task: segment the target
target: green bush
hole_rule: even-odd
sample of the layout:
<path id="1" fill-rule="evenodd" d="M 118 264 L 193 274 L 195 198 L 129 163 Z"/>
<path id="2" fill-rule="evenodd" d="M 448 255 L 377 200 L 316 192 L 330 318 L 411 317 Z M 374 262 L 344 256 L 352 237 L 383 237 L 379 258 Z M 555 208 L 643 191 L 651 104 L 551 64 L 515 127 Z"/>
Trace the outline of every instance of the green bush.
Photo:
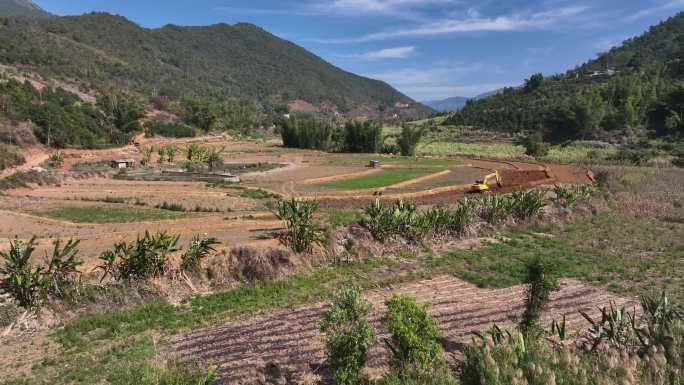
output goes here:
<path id="1" fill-rule="evenodd" d="M 63 164 L 64 160 L 64 153 L 60 151 L 57 151 L 51 154 L 50 155 L 49 160 L 50 164 L 52 167 L 61 168 Z"/>
<path id="2" fill-rule="evenodd" d="M 323 245 L 326 239 L 324 229 L 315 221 L 314 217 L 319 209 L 318 202 L 304 201 L 293 197 L 290 201 L 278 201 L 276 204 L 276 216 L 281 220 L 286 222 L 286 230 L 280 237 L 281 243 L 287 246 L 297 253 L 312 251 L 314 245 Z"/>
<path id="3" fill-rule="evenodd" d="M 172 236 L 165 232 L 159 232 L 152 236 L 147 230 L 143 236 L 138 235 L 137 240 L 131 243 L 123 241 L 116 243 L 112 250 L 108 250 L 101 254 L 100 260 L 104 263 L 97 267 L 103 271 L 101 281 L 110 276 L 117 280 L 147 279 L 147 278 L 160 276 L 167 270 L 167 260 L 170 253 L 178 250 L 176 246 L 179 238 L 179 235 Z"/>
<path id="4" fill-rule="evenodd" d="M 532 156 L 536 158 L 541 158 L 547 155 L 550 149 L 550 145 L 544 141 L 543 137 L 541 133 L 533 133 L 522 138 L 519 144 L 526 148 L 526 154 Z"/>
<path id="5" fill-rule="evenodd" d="M 198 271 L 200 267 L 201 261 L 212 253 L 216 251 L 213 246 L 221 243 L 216 238 L 212 237 L 206 238 L 201 238 L 198 234 L 191 239 L 189 248 L 182 256 L 181 269 L 188 271 Z"/>
<path id="6" fill-rule="evenodd" d="M 446 365 L 441 365 L 428 372 L 423 371 L 412 368 L 407 368 L 400 371 L 395 369 L 390 371 L 384 378 L 376 383 L 378 385 L 460 385 L 458 379 Z"/>
<path id="7" fill-rule="evenodd" d="M 380 123 L 368 121 L 363 122 L 357 121 L 354 121 L 345 123 L 345 134 L 344 138 L 345 142 L 343 148 L 345 152 L 354 153 L 378 153 L 381 151 L 383 143 L 382 136 L 382 126 Z"/>
<path id="8" fill-rule="evenodd" d="M 439 342 L 443 334 L 438 330 L 438 323 L 428 313 L 428 304 L 418 305 L 415 298 L 404 296 L 396 295 L 385 301 L 387 313 L 383 320 L 383 324 L 392 336 L 386 342 L 391 354 L 391 359 L 390 363 L 392 368 L 401 372 L 405 370 L 416 369 L 423 372 L 427 372 L 442 365 L 444 358 L 442 348 Z"/>
<path id="9" fill-rule="evenodd" d="M 402 130 L 397 140 L 398 145 L 402 156 L 414 156 L 418 145 L 421 140 L 428 129 L 425 127 L 413 127 L 406 124 L 402 126 Z"/>
<path id="10" fill-rule="evenodd" d="M 372 305 L 362 297 L 362 292 L 359 288 L 347 287 L 341 289 L 333 295 L 331 306 L 323 315 L 318 324 L 319 328 L 325 335 L 326 352 L 331 371 L 335 380 L 338 385 L 354 385 L 362 383 L 363 377 L 362 371 L 367 359 L 367 352 L 370 346 L 375 343 L 375 335 L 373 329 L 368 320 Z"/>
<path id="11" fill-rule="evenodd" d="M 0 256 L 4 263 L 0 269 L 0 273 L 3 277 L 0 283 L 4 290 L 8 292 L 22 307 L 29 309 L 39 307 L 44 299 L 50 296 L 62 297 L 80 281 L 80 273 L 76 268 L 83 263 L 77 259 L 79 241 L 69 240 L 63 248 L 59 239 L 53 243 L 53 252 L 49 258 L 46 254 L 45 266 L 34 267 L 31 263 L 31 257 L 35 250 L 35 236 L 25 243 L 18 240 L 10 241 L 10 249 L 8 253 L 0 252 Z"/>
<path id="12" fill-rule="evenodd" d="M 486 195 L 479 200 L 479 216 L 485 221 L 491 224 L 497 224 L 505 220 L 511 214 L 511 200 L 506 196 L 498 194 Z"/>
<path id="13" fill-rule="evenodd" d="M 538 215 L 545 204 L 544 198 L 545 192 L 537 190 L 522 190 L 512 194 L 511 199 L 511 210 L 516 219 L 523 220 L 528 220 Z"/>
<path id="14" fill-rule="evenodd" d="M 520 324 L 520 329 L 525 333 L 529 333 L 540 329 L 539 319 L 542 312 L 546 307 L 550 298 L 551 293 L 559 289 L 559 283 L 550 264 L 544 261 L 540 258 L 535 258 L 527 263 L 526 267 L 527 271 L 525 282 L 527 286 L 525 293 L 525 309 Z"/>
<path id="15" fill-rule="evenodd" d="M 155 208 L 163 210 L 165 210 L 177 212 L 183 212 L 187 211 L 185 207 L 182 204 L 178 203 L 172 203 L 162 202 L 164 203 L 155 206 Z"/>
<path id="16" fill-rule="evenodd" d="M 0 143 L 0 171 L 5 169 L 11 167 L 17 166 L 25 163 L 25 159 L 17 147 Z"/>
<path id="17" fill-rule="evenodd" d="M 3 277 L 1 282 L 3 289 L 7 292 L 24 308 L 34 308 L 39 306 L 43 298 L 45 282 L 44 277 L 44 272 L 42 267 L 33 267 L 30 261 L 31 256 L 35 248 L 35 236 L 26 243 L 19 240 L 10 241 L 10 249 L 8 253 L 0 252 L 0 257 L 2 257 L 4 264 L 0 269 L 0 273 Z"/>
<path id="18" fill-rule="evenodd" d="M 431 226 L 427 217 L 418 213 L 416 205 L 400 200 L 396 201 L 392 207 L 385 208 L 381 200 L 377 198 L 369 207 L 365 208 L 360 224 L 369 230 L 375 239 L 381 242 L 385 242 L 397 236 L 401 236 L 410 241 L 415 242 L 419 241 L 424 238 Z"/>
<path id="19" fill-rule="evenodd" d="M 280 119 L 278 126 L 280 130 L 284 146 L 291 148 L 313 149 L 325 151 L 331 147 L 332 143 L 332 137 L 335 129 L 331 123 L 311 116 L 294 114 L 287 118 Z"/>

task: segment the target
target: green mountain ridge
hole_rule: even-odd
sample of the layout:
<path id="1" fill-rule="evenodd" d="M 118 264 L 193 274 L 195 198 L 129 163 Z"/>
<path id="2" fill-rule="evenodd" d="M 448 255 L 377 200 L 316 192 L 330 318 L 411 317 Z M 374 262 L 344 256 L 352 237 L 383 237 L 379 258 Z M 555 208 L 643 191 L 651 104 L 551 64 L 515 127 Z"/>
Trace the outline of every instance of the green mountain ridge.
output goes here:
<path id="1" fill-rule="evenodd" d="M 450 115 L 444 124 L 467 126 L 512 132 L 540 132 L 553 142 L 580 139 L 591 139 L 623 141 L 627 138 L 665 137 L 684 138 L 684 52 L 684 13 L 680 13 L 653 27 L 642 35 L 631 39 L 592 60 L 564 73 L 545 78 L 541 74 L 533 75 L 521 88 L 506 88 L 500 93 L 478 101 L 470 101 L 460 110 Z"/>
<path id="2" fill-rule="evenodd" d="M 23 17 L 44 18 L 53 16 L 29 0 L 0 0 L 0 17 Z"/>
<path id="3" fill-rule="evenodd" d="M 430 112 L 429 108 L 416 103 L 384 82 L 366 78 L 347 72 L 331 65 L 315 55 L 254 25 L 242 23 L 234 25 L 220 24 L 203 27 L 184 27 L 169 25 L 155 29 L 146 29 L 122 17 L 103 13 L 93 13 L 80 16 L 57 17 L 48 19 L 0 18 L 0 39 L 5 43 L 0 46 L 0 63 L 28 68 L 44 77 L 66 80 L 97 90 L 112 88 L 131 90 L 148 96 L 159 95 L 177 99 L 185 97 L 200 96 L 217 100 L 231 98 L 258 103 L 270 107 L 281 105 L 293 100 L 301 100 L 343 113 L 373 115 L 392 110 L 397 101 L 407 101 L 413 103 L 412 111 Z"/>

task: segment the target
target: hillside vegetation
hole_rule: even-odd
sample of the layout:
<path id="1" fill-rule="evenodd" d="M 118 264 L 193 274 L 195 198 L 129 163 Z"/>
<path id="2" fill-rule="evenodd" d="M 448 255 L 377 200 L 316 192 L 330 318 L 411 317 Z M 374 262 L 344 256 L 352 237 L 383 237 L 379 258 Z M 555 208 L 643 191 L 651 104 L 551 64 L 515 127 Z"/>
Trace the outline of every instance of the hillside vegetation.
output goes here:
<path id="1" fill-rule="evenodd" d="M 679 14 L 652 28 L 642 36 L 626 41 L 623 45 L 601 55 L 596 59 L 564 74 L 546 78 L 540 74 L 533 75 L 522 88 L 507 88 L 501 93 L 479 101 L 469 101 L 463 109 L 451 115 L 445 124 L 470 126 L 508 132 L 539 131 L 544 133 L 547 139 L 559 142 L 577 139 L 621 140 L 654 137 L 683 138 L 684 134 L 682 99 L 684 92 L 684 64 L 681 60 L 684 35 L 684 14 Z"/>
<path id="2" fill-rule="evenodd" d="M 149 96 L 162 96 L 174 99 L 199 96 L 217 100 L 228 98 L 237 98 L 243 101 L 257 101 L 269 110 L 284 109 L 287 103 L 294 100 L 304 100 L 317 106 L 343 113 L 352 112 L 377 113 L 391 110 L 396 101 L 412 101 L 385 83 L 355 75 L 335 67 L 300 47 L 277 37 L 254 25 L 248 24 L 220 24 L 204 27 L 183 27 L 168 25 L 158 29 L 143 28 L 124 18 L 103 13 L 93 13 L 80 16 L 43 19 L 9 18 L 0 19 L 0 63 L 18 66 L 27 66 L 44 77 L 68 80 L 98 90 L 113 88 L 130 90 Z M 417 109 L 428 109 L 416 104 Z"/>
<path id="3" fill-rule="evenodd" d="M 52 15 L 45 11 L 30 0 L 0 0 L 0 16 L 21 17 L 51 17 Z"/>

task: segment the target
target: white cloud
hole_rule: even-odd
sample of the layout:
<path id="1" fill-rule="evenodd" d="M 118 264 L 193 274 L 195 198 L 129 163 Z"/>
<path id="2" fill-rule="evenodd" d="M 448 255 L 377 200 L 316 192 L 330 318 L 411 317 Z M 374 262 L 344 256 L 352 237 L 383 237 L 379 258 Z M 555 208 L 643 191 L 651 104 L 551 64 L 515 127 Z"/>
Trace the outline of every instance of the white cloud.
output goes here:
<path id="1" fill-rule="evenodd" d="M 394 59 L 398 59 L 407 58 L 415 52 L 415 47 L 411 46 L 388 48 L 375 51 L 368 52 L 360 54 L 349 55 L 345 57 L 351 58 L 367 60 Z"/>
<path id="2" fill-rule="evenodd" d="M 401 38 L 426 36 L 472 32 L 502 32 L 546 28 L 556 26 L 561 20 L 584 13 L 589 8 L 582 6 L 572 6 L 559 9 L 522 15 L 523 14 L 500 16 L 492 18 L 473 17 L 461 19 L 444 19 L 421 24 L 407 28 L 401 28 L 368 34 L 363 36 L 337 39 L 309 39 L 312 41 L 322 43 L 354 43 Z"/>
<path id="3" fill-rule="evenodd" d="M 432 5 L 457 4 L 462 0 L 333 0 L 318 3 L 314 6 L 323 11 L 346 12 L 357 14 L 362 13 L 368 14 L 371 13 L 381 13 L 390 14 L 404 12 L 409 9 L 420 8 Z"/>
<path id="4" fill-rule="evenodd" d="M 638 20 L 660 12 L 669 11 L 677 8 L 684 7 L 684 0 L 671 0 L 664 3 L 661 3 L 652 7 L 643 9 L 631 15 L 624 18 L 624 21 L 629 22 Z"/>

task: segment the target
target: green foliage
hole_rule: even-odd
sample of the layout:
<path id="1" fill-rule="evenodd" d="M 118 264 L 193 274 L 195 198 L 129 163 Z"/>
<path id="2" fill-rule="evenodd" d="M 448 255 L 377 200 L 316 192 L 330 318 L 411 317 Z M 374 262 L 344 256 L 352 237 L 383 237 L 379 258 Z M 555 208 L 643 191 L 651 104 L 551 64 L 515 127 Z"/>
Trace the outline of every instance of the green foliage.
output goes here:
<path id="1" fill-rule="evenodd" d="M 166 147 L 165 151 L 167 156 L 167 160 L 169 163 L 173 163 L 175 159 L 175 157 L 178 151 L 178 148 L 172 145 L 170 145 Z"/>
<path id="2" fill-rule="evenodd" d="M 325 334 L 326 353 L 333 377 L 338 385 L 354 385 L 362 383 L 363 377 L 362 370 L 366 362 L 368 349 L 375 341 L 375 335 L 372 327 L 368 320 L 371 309 L 371 304 L 363 298 L 362 290 L 355 287 L 345 287 L 336 292 L 333 296 L 330 307 L 322 316 L 318 324 L 319 330 Z"/>
<path id="3" fill-rule="evenodd" d="M 642 166 L 647 164 L 654 156 L 654 152 L 647 146 L 643 144 L 637 144 L 633 145 L 626 145 L 620 146 L 617 153 L 612 158 L 613 160 L 624 163 L 638 166 Z"/>
<path id="4" fill-rule="evenodd" d="M 446 365 L 441 365 L 427 372 L 411 368 L 400 370 L 392 370 L 381 380 L 376 382 L 377 385 L 457 385 L 460 383 L 457 378 Z"/>
<path id="5" fill-rule="evenodd" d="M 181 204 L 179 203 L 172 203 L 162 202 L 164 203 L 154 206 L 158 209 L 165 210 L 179 212 L 184 212 L 188 210 Z"/>
<path id="6" fill-rule="evenodd" d="M 97 101 L 97 105 L 103 113 L 106 127 L 110 132 L 117 131 L 126 138 L 130 137 L 130 134 L 142 131 L 142 127 L 139 120 L 144 117 L 146 112 L 141 101 L 137 100 L 133 95 L 116 92 L 105 92 Z M 122 144 L 127 143 L 121 140 L 117 143 Z"/>
<path id="7" fill-rule="evenodd" d="M 182 100 L 182 107 L 184 111 L 183 118 L 186 123 L 196 126 L 205 131 L 209 131 L 213 129 L 218 119 L 218 118 L 209 101 L 203 98 L 195 97 L 197 98 L 187 98 Z"/>
<path id="8" fill-rule="evenodd" d="M 529 135 L 524 136 L 520 143 L 526 150 L 526 154 L 532 156 L 536 158 L 540 158 L 545 156 L 549 153 L 550 145 L 544 141 L 541 133 L 534 133 Z"/>
<path id="9" fill-rule="evenodd" d="M 77 285 L 80 279 L 80 274 L 76 268 L 83 263 L 76 257 L 78 253 L 77 247 L 80 241 L 69 240 L 63 248 L 59 239 L 53 243 L 53 252 L 49 258 L 46 254 L 45 263 L 46 267 L 42 266 L 34 267 L 31 262 L 32 255 L 35 250 L 35 236 L 25 243 L 19 240 L 10 241 L 10 249 L 8 253 L 0 252 L 4 264 L 0 269 L 0 273 L 3 277 L 0 283 L 3 289 L 7 291 L 22 307 L 30 309 L 39 307 L 44 299 L 50 296 L 63 297 L 72 288 Z"/>
<path id="10" fill-rule="evenodd" d="M 294 198 L 289 201 L 285 201 L 281 200 L 276 203 L 276 216 L 281 220 L 286 222 L 286 230 L 280 237 L 281 243 L 292 249 L 295 253 L 309 252 L 313 250 L 314 245 L 323 245 L 326 239 L 324 231 L 320 225 L 316 222 L 314 217 L 319 209 L 318 203 L 311 201 L 306 201 Z"/>
<path id="11" fill-rule="evenodd" d="M 54 167 L 60 168 L 63 164 L 64 160 L 64 153 L 60 151 L 59 151 L 52 153 L 49 158 L 50 164 Z"/>
<path id="12" fill-rule="evenodd" d="M 543 75 L 542 73 L 533 74 L 530 78 L 525 81 L 524 90 L 525 92 L 529 93 L 534 91 L 540 88 L 545 80 Z"/>
<path id="13" fill-rule="evenodd" d="M 196 136 L 196 132 L 194 128 L 186 124 L 180 123 L 163 122 L 158 120 L 151 120 L 145 124 L 146 136 L 158 136 L 174 138 L 187 138 Z"/>
<path id="14" fill-rule="evenodd" d="M 0 269 L 0 273 L 4 276 L 1 281 L 3 289 L 9 293 L 18 303 L 21 306 L 25 308 L 33 308 L 39 306 L 43 295 L 44 281 L 43 274 L 44 272 L 42 267 L 33 267 L 30 261 L 31 256 L 35 248 L 35 236 L 26 243 L 19 240 L 10 241 L 10 249 L 8 253 L 0 252 L 0 257 L 2 257 L 4 264 Z"/>
<path id="15" fill-rule="evenodd" d="M 427 126 L 413 127 L 409 125 L 403 125 L 401 132 L 397 141 L 402 156 L 414 156 L 416 152 L 416 148 L 427 131 Z"/>
<path id="16" fill-rule="evenodd" d="M 284 146 L 292 148 L 313 149 L 326 151 L 332 146 L 332 136 L 335 129 L 330 122 L 308 115 L 294 114 L 287 118 L 281 118 L 278 123 Z"/>
<path id="17" fill-rule="evenodd" d="M 569 208 L 575 205 L 579 200 L 583 200 L 588 198 L 592 195 L 594 191 L 594 187 L 590 185 L 581 185 L 565 186 L 556 184 L 553 189 L 556 196 L 556 201 L 561 204 L 561 206 L 565 208 Z"/>
<path id="18" fill-rule="evenodd" d="M 343 151 L 351 153 L 379 153 L 383 144 L 382 131 L 382 125 L 376 122 L 368 121 L 363 122 L 359 121 L 346 122 L 344 129 L 345 133 Z"/>
<path id="19" fill-rule="evenodd" d="M 46 254 L 45 263 L 47 267 L 44 275 L 46 280 L 45 285 L 48 293 L 55 296 L 64 296 L 70 288 L 76 287 L 80 282 L 80 273 L 77 268 L 84 263 L 77 258 L 78 250 L 79 240 L 69 240 L 62 249 L 61 244 L 61 239 L 57 239 L 53 244 L 53 252 L 49 258 Z"/>
<path id="20" fill-rule="evenodd" d="M 150 164 L 152 153 L 154 152 L 154 148 L 155 147 L 152 146 L 148 147 L 143 147 L 141 151 L 143 155 L 141 162 L 141 165 L 146 166 Z"/>
<path id="21" fill-rule="evenodd" d="M 479 209 L 478 213 L 481 218 L 488 223 L 493 224 L 498 224 L 508 218 L 511 213 L 512 208 L 511 205 L 511 199 L 506 196 L 499 194 L 493 194 L 489 195 L 484 195 L 478 202 Z"/>
<path id="22" fill-rule="evenodd" d="M 46 211 L 34 212 L 35 215 L 78 223 L 125 223 L 149 221 L 171 220 L 181 218 L 182 214 L 165 210 L 143 209 L 123 207 L 112 208 L 110 207 L 96 207 L 67 207 Z M 137 202 L 136 206 L 142 206 L 145 202 Z M 118 203 L 119 199 L 113 199 Z"/>
<path id="23" fill-rule="evenodd" d="M 400 371 L 414 368 L 426 373 L 435 367 L 439 367 L 444 360 L 442 348 L 439 342 L 443 334 L 438 330 L 438 323 L 428 313 L 428 304 L 418 305 L 415 298 L 396 295 L 385 301 L 387 313 L 383 320 L 383 324 L 387 329 L 391 336 L 386 343 L 392 355 L 390 363 L 393 368 Z"/>
<path id="24" fill-rule="evenodd" d="M 25 159 L 17 147 L 0 143 L 0 171 L 1 171 L 7 168 L 17 166 L 25 163 Z"/>
<path id="25" fill-rule="evenodd" d="M 545 206 L 545 198 L 544 200 L 545 191 L 537 190 L 522 190 L 512 194 L 511 199 L 511 211 L 516 219 L 523 220 L 528 220 L 538 215 L 543 207 Z"/>
<path id="26" fill-rule="evenodd" d="M 221 243 L 214 237 L 203 238 L 197 235 L 191 239 L 189 248 L 182 256 L 181 269 L 188 271 L 198 271 L 202 260 L 207 257 L 212 253 L 217 251 L 212 247 Z"/>
<path id="27" fill-rule="evenodd" d="M 142 236 L 138 235 L 137 240 L 131 243 L 123 241 L 116 243 L 113 249 L 103 252 L 99 258 L 103 262 L 98 268 L 103 271 L 101 281 L 110 276 L 119 281 L 143 279 L 160 276 L 166 271 L 168 255 L 177 250 L 178 235 L 172 235 L 161 231 L 153 236 L 147 230 Z"/>
<path id="28" fill-rule="evenodd" d="M 520 324 L 520 328 L 525 334 L 533 333 L 541 327 L 539 321 L 542 312 L 546 307 L 550 298 L 551 293 L 559 289 L 559 283 L 550 263 L 539 258 L 535 258 L 527 263 L 527 276 L 525 280 L 527 287 L 525 293 L 525 309 Z"/>

